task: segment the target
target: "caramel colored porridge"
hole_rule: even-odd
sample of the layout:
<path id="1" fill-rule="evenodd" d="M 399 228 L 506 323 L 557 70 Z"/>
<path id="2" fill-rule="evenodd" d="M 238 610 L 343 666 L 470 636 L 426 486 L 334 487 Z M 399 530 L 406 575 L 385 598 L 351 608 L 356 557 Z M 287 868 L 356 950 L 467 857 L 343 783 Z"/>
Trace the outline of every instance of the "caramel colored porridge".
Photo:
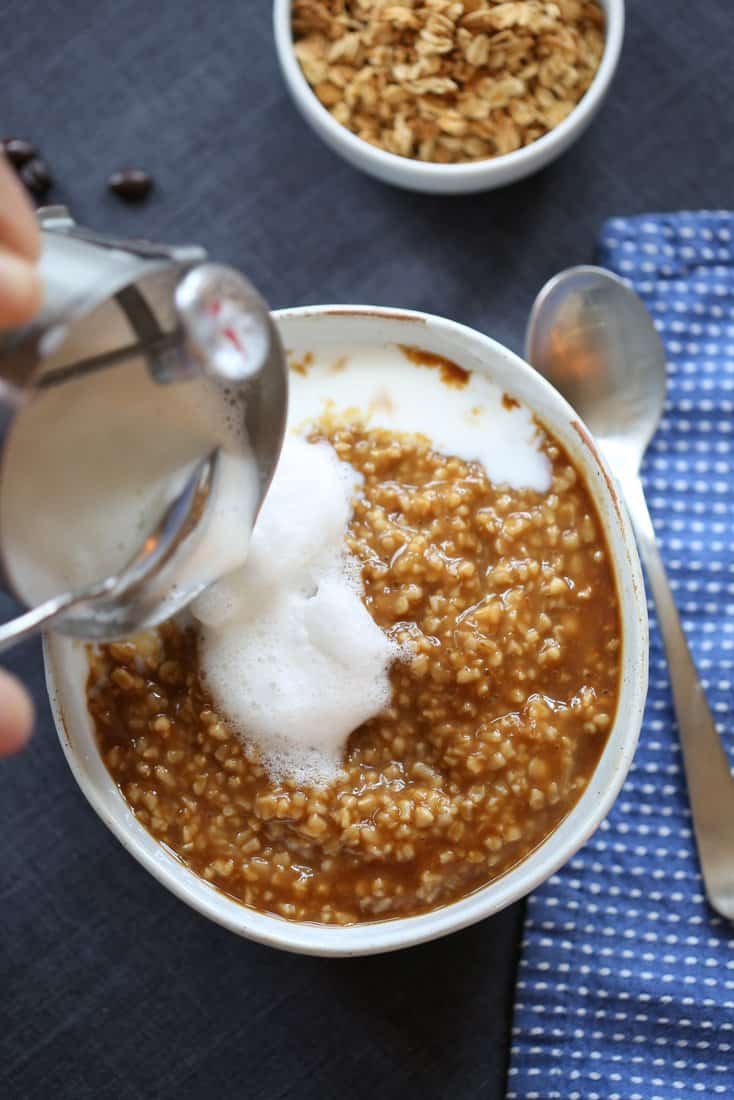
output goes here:
<path id="1" fill-rule="evenodd" d="M 200 671 L 196 629 L 175 622 L 127 642 L 90 649 L 88 701 L 105 764 L 138 821 L 188 867 L 238 902 L 288 919 L 343 925 L 420 913 L 456 900 L 504 874 L 537 847 L 570 811 L 588 784 L 614 721 L 619 686 L 621 649 L 619 609 L 610 562 L 598 516 L 580 474 L 553 437 L 539 427 L 539 448 L 551 466 L 548 492 L 492 484 L 481 465 L 437 452 L 425 437 L 324 417 L 308 438 L 327 441 L 364 478 L 347 528 L 347 548 L 360 562 L 365 604 L 376 624 L 401 646 L 404 657 L 390 666 L 391 701 L 383 710 L 351 733 L 341 772 L 324 788 L 269 774 L 255 746 L 236 734 L 214 704 Z"/>

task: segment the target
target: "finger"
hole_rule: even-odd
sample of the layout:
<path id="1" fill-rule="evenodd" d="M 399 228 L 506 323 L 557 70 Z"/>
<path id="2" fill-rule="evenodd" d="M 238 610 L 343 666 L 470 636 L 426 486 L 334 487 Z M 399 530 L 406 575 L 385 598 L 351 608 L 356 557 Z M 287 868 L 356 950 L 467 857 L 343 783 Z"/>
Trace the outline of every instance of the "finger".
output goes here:
<path id="1" fill-rule="evenodd" d="M 0 757 L 16 753 L 26 745 L 31 733 L 34 715 L 32 701 L 22 685 L 11 675 L 0 668 Z"/>
<path id="2" fill-rule="evenodd" d="M 42 292 L 40 274 L 35 264 L 12 253 L 0 249 L 0 329 L 23 324 L 30 320 L 41 304 Z"/>
<path id="3" fill-rule="evenodd" d="M 0 153 L 0 245 L 30 261 L 37 261 L 41 248 L 40 233 L 36 216 L 20 182 L 4 156 Z"/>

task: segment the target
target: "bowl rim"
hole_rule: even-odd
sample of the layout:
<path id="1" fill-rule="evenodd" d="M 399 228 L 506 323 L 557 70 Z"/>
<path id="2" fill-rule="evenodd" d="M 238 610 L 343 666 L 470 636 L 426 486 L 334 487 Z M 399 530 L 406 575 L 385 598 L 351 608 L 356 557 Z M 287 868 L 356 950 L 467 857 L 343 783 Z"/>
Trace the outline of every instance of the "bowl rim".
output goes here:
<path id="1" fill-rule="evenodd" d="M 589 123 L 604 99 L 617 68 L 624 38 L 625 18 L 625 0 L 598 0 L 606 15 L 605 44 L 601 62 L 589 88 L 567 117 L 553 129 L 528 145 L 498 157 L 457 164 L 440 164 L 397 155 L 370 144 L 339 123 L 321 103 L 308 83 L 295 55 L 291 16 L 292 0 L 274 0 L 273 23 L 276 50 L 286 84 L 311 124 L 322 137 L 327 135 L 333 146 L 341 146 L 351 154 L 351 162 L 369 161 L 381 178 L 391 177 L 426 185 L 440 178 L 446 185 L 478 183 L 495 175 L 509 179 L 529 174 L 552 158 L 555 151 L 562 151 Z"/>
<path id="2" fill-rule="evenodd" d="M 46 683 L 57 733 L 72 774 L 93 809 L 133 857 L 178 898 L 219 925 L 257 942 L 296 953 L 333 957 L 376 954 L 419 944 L 465 928 L 511 905 L 543 883 L 576 853 L 607 815 L 629 770 L 640 733 L 647 690 L 649 638 L 645 589 L 631 525 L 608 470 L 593 441 L 571 407 L 532 367 L 491 337 L 459 323 L 424 312 L 360 305 L 321 305 L 273 311 L 275 323 L 335 318 L 395 322 L 411 321 L 421 325 L 421 332 L 443 333 L 448 340 L 481 349 L 489 360 L 504 359 L 507 367 L 552 406 L 557 420 L 572 426 L 582 441 L 577 458 L 588 481 L 593 473 L 607 502 L 602 509 L 595 494 L 604 527 L 616 526 L 620 539 L 618 552 L 610 547 L 622 612 L 628 598 L 636 631 L 623 637 L 622 692 L 628 685 L 628 710 L 622 715 L 619 704 L 609 739 L 587 789 L 569 813 L 549 835 L 521 861 L 498 878 L 461 899 L 419 915 L 347 926 L 294 922 L 251 909 L 226 896 L 182 864 L 150 835 L 128 810 L 122 823 L 114 816 L 108 799 L 87 772 L 88 759 L 71 744 L 56 664 L 68 646 L 84 649 L 77 640 L 44 634 L 43 649 Z M 623 730 L 606 786 L 595 792 L 596 800 L 563 843 L 553 842 L 565 834 L 600 770 L 620 722 Z M 629 578 L 628 597 L 622 591 L 624 577 Z M 95 747 L 96 760 L 105 768 Z"/>

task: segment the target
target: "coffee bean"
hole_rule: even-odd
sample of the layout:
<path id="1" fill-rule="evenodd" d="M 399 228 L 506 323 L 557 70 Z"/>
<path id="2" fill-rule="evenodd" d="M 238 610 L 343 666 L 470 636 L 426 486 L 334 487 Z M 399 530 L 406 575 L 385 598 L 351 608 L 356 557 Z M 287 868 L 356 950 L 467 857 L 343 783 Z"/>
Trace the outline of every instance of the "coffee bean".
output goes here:
<path id="1" fill-rule="evenodd" d="M 53 180 L 45 163 L 39 157 L 35 157 L 20 167 L 19 174 L 21 179 L 29 191 L 36 197 L 43 197 L 52 186 Z"/>
<path id="2" fill-rule="evenodd" d="M 153 178 L 141 169 L 129 168 L 115 173 L 108 179 L 108 186 L 111 191 L 126 201 L 140 201 L 148 195 L 153 186 Z"/>
<path id="3" fill-rule="evenodd" d="M 32 159 L 37 155 L 37 149 L 33 144 L 23 139 L 15 138 L 5 138 L 0 143 L 0 149 L 5 155 L 14 167 L 19 168 Z"/>

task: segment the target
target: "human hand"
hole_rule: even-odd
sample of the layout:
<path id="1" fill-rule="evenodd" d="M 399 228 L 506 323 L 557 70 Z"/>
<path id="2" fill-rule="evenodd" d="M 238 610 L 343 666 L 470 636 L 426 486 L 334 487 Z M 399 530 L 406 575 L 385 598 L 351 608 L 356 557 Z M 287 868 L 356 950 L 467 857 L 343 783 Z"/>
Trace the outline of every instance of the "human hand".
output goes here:
<path id="1" fill-rule="evenodd" d="M 17 679 L 5 670 L 0 669 L 0 757 L 12 755 L 22 749 L 28 741 L 31 733 L 34 714 L 32 702 L 29 695 Z"/>
<path id="2" fill-rule="evenodd" d="M 41 298 L 41 284 L 37 263 L 40 252 L 40 234 L 34 213 L 19 183 L 11 169 L 0 154 L 0 328 L 18 325 L 28 321 L 39 307 Z M 10 674 L 0 668 L 0 757 L 12 754 L 24 747 L 30 735 L 33 719 L 33 706 L 30 698 L 20 683 Z"/>
<path id="3" fill-rule="evenodd" d="M 37 263 L 40 252 L 40 234 L 33 210 L 20 183 L 4 157 L 0 153 L 0 328 L 20 325 L 29 320 L 40 306 L 41 296 L 41 283 Z"/>

